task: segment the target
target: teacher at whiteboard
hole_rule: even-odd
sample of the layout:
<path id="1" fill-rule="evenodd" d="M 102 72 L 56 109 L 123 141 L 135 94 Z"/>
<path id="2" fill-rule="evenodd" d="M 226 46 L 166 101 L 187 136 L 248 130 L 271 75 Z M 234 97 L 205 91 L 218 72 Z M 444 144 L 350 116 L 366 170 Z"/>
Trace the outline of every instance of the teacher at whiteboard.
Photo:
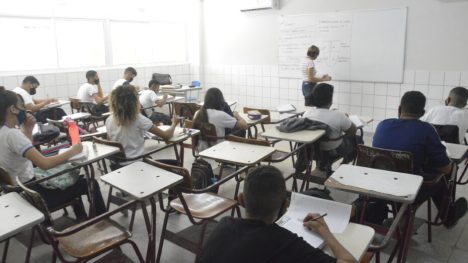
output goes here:
<path id="1" fill-rule="evenodd" d="M 318 47 L 313 45 L 308 48 L 307 53 L 307 58 L 303 61 L 301 69 L 302 71 L 303 81 L 302 86 L 302 90 L 304 97 L 308 97 L 317 83 L 331 80 L 330 76 L 326 74 L 321 77 L 316 76 L 317 72 L 314 61 L 319 55 L 320 51 Z"/>

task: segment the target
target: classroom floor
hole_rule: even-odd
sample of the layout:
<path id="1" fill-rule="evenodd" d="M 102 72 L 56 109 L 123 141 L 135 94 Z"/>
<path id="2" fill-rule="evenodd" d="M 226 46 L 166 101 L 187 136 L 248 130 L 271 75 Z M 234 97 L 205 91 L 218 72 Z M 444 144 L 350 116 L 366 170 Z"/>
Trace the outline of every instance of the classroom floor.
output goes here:
<path id="1" fill-rule="evenodd" d="M 427 243 L 427 228 L 424 224 L 418 229 L 412 239 L 407 262 L 422 262 L 426 263 L 447 262 L 467 262 L 468 254 L 468 216 L 464 216 L 453 229 L 447 229 L 443 227 L 433 227 L 433 243 Z M 174 245 L 169 242 L 164 242 L 162 257 L 162 262 L 178 263 L 179 262 L 194 262 L 194 255 L 186 250 Z M 136 217 L 133 235 L 133 239 L 138 245 L 142 253 L 146 253 L 147 236 L 142 213 L 138 210 Z M 7 262 L 24 262 L 24 257 L 27 249 L 16 239 L 11 239 Z M 38 263 L 51 262 L 52 250 L 50 246 L 41 244 L 33 248 L 31 262 Z M 169 217 L 168 228 L 174 231 L 181 230 L 191 225 L 187 218 L 183 215 L 178 214 L 174 214 Z M 235 189 L 235 183 L 231 181 L 220 187 L 220 194 L 227 197 L 232 197 Z M 290 159 L 275 165 L 283 171 L 286 176 L 293 171 Z M 158 210 L 157 217 L 157 245 L 159 245 L 159 237 L 161 230 L 164 214 Z M 134 262 L 138 262 L 136 256 L 131 248 L 127 245 L 122 248 L 124 253 Z M 347 194 L 334 192 L 333 197 L 337 200 L 345 202 L 349 200 L 353 196 Z M 112 218 L 124 225 L 128 225 L 131 218 L 118 214 Z M 155 158 L 174 158 L 174 154 L 172 150 L 168 149 L 158 154 Z M 460 185 L 457 189 L 457 196 L 463 196 L 468 198 L 468 187 Z M 193 160 L 190 149 L 186 149 L 185 167 L 191 167 Z M 421 218 L 425 218 L 425 205 L 418 211 L 417 216 Z M 107 197 L 108 187 L 101 183 L 101 188 L 104 197 Z M 388 254 L 382 253 L 382 263 L 388 258 Z M 279 144 L 277 147 L 287 149 L 287 144 Z M 58 217 L 61 216 L 62 212 L 60 211 L 53 215 Z M 365 137 L 366 144 L 370 142 L 371 138 Z M 106 262 L 132 262 L 130 261 L 119 261 L 114 260 Z M 290 189 L 291 184 L 291 179 L 286 183 Z M 4 243 L 0 243 L 0 248 L 2 252 Z"/>

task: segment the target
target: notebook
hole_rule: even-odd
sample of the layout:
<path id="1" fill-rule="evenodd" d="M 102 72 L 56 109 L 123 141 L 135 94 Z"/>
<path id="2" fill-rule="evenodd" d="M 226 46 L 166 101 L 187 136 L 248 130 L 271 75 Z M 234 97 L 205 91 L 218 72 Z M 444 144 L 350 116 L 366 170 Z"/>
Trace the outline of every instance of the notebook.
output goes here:
<path id="1" fill-rule="evenodd" d="M 362 118 L 358 118 L 360 117 L 356 115 L 350 115 L 349 118 L 355 125 L 358 128 L 365 126 L 365 123 L 360 119 Z"/>
<path id="2" fill-rule="evenodd" d="M 324 219 L 332 233 L 342 233 L 348 225 L 351 211 L 351 205 L 346 204 L 314 197 L 298 193 L 292 193 L 290 205 L 287 212 L 276 222 L 278 225 L 283 227 L 303 238 L 308 243 L 315 248 L 319 248 L 323 246 L 324 242 L 323 238 L 314 232 L 308 229 L 303 226 L 303 220 L 308 213 L 327 214 Z"/>
<path id="3" fill-rule="evenodd" d="M 277 107 L 277 111 L 281 113 L 291 112 L 296 110 L 297 109 L 293 106 L 295 105 L 290 104 L 286 104 L 284 105 L 280 105 Z"/>

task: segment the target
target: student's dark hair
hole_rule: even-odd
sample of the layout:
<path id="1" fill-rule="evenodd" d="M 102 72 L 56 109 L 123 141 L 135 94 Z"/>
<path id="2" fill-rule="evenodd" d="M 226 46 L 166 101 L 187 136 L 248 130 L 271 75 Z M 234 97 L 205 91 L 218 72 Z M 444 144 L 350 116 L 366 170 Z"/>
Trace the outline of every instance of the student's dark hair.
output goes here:
<path id="1" fill-rule="evenodd" d="M 247 176 L 245 182 L 243 191 L 245 208 L 249 216 L 259 219 L 267 219 L 277 215 L 280 211 L 287 194 L 285 182 L 281 172 L 277 167 L 263 165 L 252 170 Z"/>
<path id="2" fill-rule="evenodd" d="M 123 126 L 127 127 L 133 124 L 136 119 L 140 113 L 140 105 L 137 91 L 135 87 L 129 84 L 124 84 L 121 86 L 119 86 L 111 92 L 110 97 L 110 102 L 109 104 L 114 120 L 118 126 Z"/>
<path id="3" fill-rule="evenodd" d="M 27 76 L 23 79 L 22 84 L 30 83 L 28 84 L 35 84 L 40 85 L 39 81 L 33 76 Z"/>
<path id="4" fill-rule="evenodd" d="M 306 106 L 314 106 L 318 108 L 321 108 L 331 104 L 333 99 L 334 86 L 331 85 L 326 83 L 320 83 L 315 86 L 312 90 L 311 94 L 305 98 L 306 100 Z"/>
<path id="5" fill-rule="evenodd" d="M 135 68 L 131 67 L 127 67 L 124 72 L 125 73 L 130 73 L 134 75 L 135 76 L 137 76 L 137 70 L 136 72 Z"/>
<path id="6" fill-rule="evenodd" d="M 307 51 L 307 57 L 311 58 L 312 59 L 316 59 L 319 55 L 320 51 L 318 47 L 314 45 L 313 45 L 309 47 Z"/>
<path id="7" fill-rule="evenodd" d="M 468 91 L 466 88 L 462 87 L 456 87 L 451 90 L 449 95 L 454 105 L 454 106 L 458 107 L 463 108 L 467 105 L 468 95 Z"/>
<path id="8" fill-rule="evenodd" d="M 86 72 L 86 79 L 89 80 L 91 78 L 95 77 L 97 74 L 98 73 L 94 70 L 90 70 Z"/>
<path id="9" fill-rule="evenodd" d="M 148 86 L 149 88 L 154 85 L 160 85 L 159 81 L 155 79 L 151 79 L 148 84 Z"/>
<path id="10" fill-rule="evenodd" d="M 4 86 L 0 86 L 0 91 L 5 91 L 6 90 Z"/>
<path id="11" fill-rule="evenodd" d="M 12 91 L 6 90 L 2 90 L 4 91 L 0 91 L 0 125 L 4 125 L 6 120 L 7 111 L 9 107 L 17 104 L 20 99 L 19 95 Z"/>
<path id="12" fill-rule="evenodd" d="M 424 110 L 426 102 L 426 98 L 425 97 L 421 92 L 417 91 L 407 91 L 403 96 L 400 103 L 401 111 L 405 113 L 418 116 L 422 116 L 424 114 Z"/>
<path id="13" fill-rule="evenodd" d="M 214 87 L 209 89 L 208 89 L 205 95 L 204 102 L 204 104 L 200 109 L 193 122 L 193 125 L 195 129 L 200 129 L 204 123 L 208 123 L 209 122 L 208 118 L 207 109 L 209 109 L 222 110 L 225 103 L 225 101 L 222 93 L 220 89 Z"/>

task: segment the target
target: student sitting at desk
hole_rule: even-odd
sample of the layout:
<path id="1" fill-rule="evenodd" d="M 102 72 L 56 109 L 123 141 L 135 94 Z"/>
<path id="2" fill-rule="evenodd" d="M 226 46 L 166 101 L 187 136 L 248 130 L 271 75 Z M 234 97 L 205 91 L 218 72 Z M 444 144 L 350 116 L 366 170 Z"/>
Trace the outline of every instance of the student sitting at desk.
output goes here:
<path id="1" fill-rule="evenodd" d="M 134 86 L 127 84 L 118 87 L 111 92 L 110 99 L 110 109 L 112 113 L 106 121 L 107 136 L 110 140 L 120 142 L 123 147 L 127 158 L 134 158 L 144 154 L 144 148 L 145 132 L 149 131 L 165 140 L 169 139 L 173 136 L 176 125 L 179 123 L 177 116 L 173 116 L 172 125 L 168 130 L 164 131 L 155 126 L 151 120 L 141 114 L 140 108 L 141 108 L 138 98 L 138 93 Z M 121 167 L 122 164 L 113 164 L 111 168 L 114 169 Z"/>
<path id="2" fill-rule="evenodd" d="M 398 112 L 399 119 L 387 119 L 380 122 L 376 129 L 373 139 L 373 147 L 410 152 L 413 154 L 413 165 L 415 174 L 421 174 L 425 171 L 426 180 L 431 180 L 429 173 L 435 175 L 440 172 L 450 177 L 451 169 L 451 162 L 446 152 L 446 148 L 442 144 L 436 131 L 432 125 L 418 119 L 424 115 L 424 111 L 426 100 L 425 96 L 419 91 L 409 91 L 404 94 L 401 100 Z M 447 187 L 442 179 L 437 185 L 428 187 L 422 186 L 415 202 L 420 203 L 424 202 L 430 196 L 439 210 L 442 204 L 443 198 L 448 195 Z M 446 227 L 451 227 L 467 212 L 467 202 L 465 198 L 460 198 L 455 201 L 454 205 L 449 212 L 449 217 L 445 224 Z"/>
<path id="3" fill-rule="evenodd" d="M 139 100 L 143 108 L 146 115 L 154 123 L 162 123 L 165 125 L 171 125 L 171 119 L 168 115 L 158 112 L 154 111 L 154 106 L 161 108 L 165 105 L 167 98 L 167 94 L 163 95 L 162 99 L 159 99 L 158 93 L 160 88 L 160 85 L 157 79 L 153 79 L 149 82 L 148 87 L 150 89 L 140 91 L 140 95 Z"/>
<path id="4" fill-rule="evenodd" d="M 60 108 L 55 108 L 47 110 L 41 110 L 46 106 L 58 100 L 54 99 L 35 100 L 32 96 L 36 94 L 36 91 L 40 84 L 38 80 L 33 76 L 26 76 L 22 82 L 21 87 L 16 87 L 13 91 L 21 96 L 25 103 L 26 109 L 32 112 L 38 122 L 45 123 L 47 122 L 47 119 L 51 119 L 58 120 L 67 114 Z"/>
<path id="5" fill-rule="evenodd" d="M 93 104 L 95 114 L 99 116 L 109 111 L 108 107 L 104 103 L 108 101 L 108 96 L 104 96 L 100 83 L 99 77 L 96 71 L 90 69 L 86 74 L 87 83 L 84 83 L 79 89 L 77 94 L 77 98 L 82 102 L 91 103 Z"/>
<path id="6" fill-rule="evenodd" d="M 311 213 L 304 215 L 303 225 L 321 236 L 329 246 L 336 258 L 331 257 L 320 250 L 311 246 L 300 237 L 275 223 L 287 209 L 288 204 L 286 187 L 283 175 L 278 169 L 272 166 L 260 166 L 251 171 L 245 179 L 244 190 L 239 196 L 239 203 L 247 209 L 245 218 L 224 217 L 217 225 L 206 242 L 199 263 L 210 263 L 221 262 L 225 263 L 236 262 L 248 263 L 249 262 L 278 263 L 282 262 L 307 263 L 337 262 L 341 263 L 358 261 L 334 238 L 323 218 L 312 220 L 318 215 Z"/>
<path id="7" fill-rule="evenodd" d="M 249 129 L 245 120 L 236 112 L 234 112 L 232 117 L 224 111 L 223 111 L 226 104 L 222 92 L 217 88 L 209 88 L 206 93 L 203 106 L 195 114 L 193 124 L 194 129 L 201 129 L 204 123 L 209 123 L 213 124 L 216 128 L 216 133 L 217 137 L 225 137 L 225 128 L 232 129 L 237 128 L 243 130 Z M 199 150 L 203 150 L 209 147 L 208 142 L 201 139 L 198 146 Z"/>
<path id="8" fill-rule="evenodd" d="M 331 130 L 328 141 L 321 142 L 320 149 L 329 153 L 331 158 L 342 157 L 344 158 L 343 163 L 347 163 L 353 160 L 356 156 L 355 137 L 357 129 L 351 120 L 343 113 L 333 110 L 329 110 L 332 104 L 334 88 L 332 85 L 325 83 L 321 83 L 316 85 L 311 94 L 306 99 L 306 105 L 316 107 L 305 112 L 303 116 L 306 118 L 323 123 L 329 126 Z M 343 133 L 348 136 L 341 138 Z"/>
<path id="9" fill-rule="evenodd" d="M 126 84 L 130 84 L 137 75 L 137 74 L 136 70 L 132 67 L 127 67 L 124 71 L 124 73 L 123 78 L 118 80 L 114 83 L 113 90 L 120 86 L 121 86 L 126 83 Z M 137 86 L 133 86 L 138 90 L 139 90 L 139 87 Z"/>
<path id="10" fill-rule="evenodd" d="M 11 91 L 0 92 L 0 150 L 0 166 L 6 170 L 11 177 L 13 184 L 16 184 L 16 178 L 20 179 L 22 183 L 28 183 L 35 180 L 33 168 L 33 164 L 44 170 L 50 169 L 66 162 L 70 158 L 82 151 L 83 147 L 80 143 L 73 146 L 65 153 L 50 157 L 44 157 L 37 149 L 32 146 L 32 131 L 36 123 L 34 117 L 26 112 L 21 98 L 15 93 Z M 81 177 L 76 183 L 64 190 L 51 189 L 45 188 L 38 184 L 29 186 L 32 190 L 37 191 L 45 200 L 49 208 L 55 208 L 67 203 L 80 196 L 88 194 L 88 188 L 86 180 Z M 103 214 L 106 210 L 103 199 L 97 182 L 93 179 L 94 189 L 94 195 L 96 214 Z M 81 206 L 78 205 L 73 208 L 78 219 L 85 219 L 87 214 L 83 211 Z"/>
<path id="11" fill-rule="evenodd" d="M 465 108 L 467 104 L 468 96 L 468 90 L 463 87 L 454 87 L 450 92 L 448 97 L 445 101 L 445 106 L 438 106 L 433 108 L 425 115 L 420 119 L 432 124 L 441 125 L 454 125 L 458 126 L 459 130 L 459 143 L 463 143 L 465 134 L 468 128 L 468 112 Z"/>

